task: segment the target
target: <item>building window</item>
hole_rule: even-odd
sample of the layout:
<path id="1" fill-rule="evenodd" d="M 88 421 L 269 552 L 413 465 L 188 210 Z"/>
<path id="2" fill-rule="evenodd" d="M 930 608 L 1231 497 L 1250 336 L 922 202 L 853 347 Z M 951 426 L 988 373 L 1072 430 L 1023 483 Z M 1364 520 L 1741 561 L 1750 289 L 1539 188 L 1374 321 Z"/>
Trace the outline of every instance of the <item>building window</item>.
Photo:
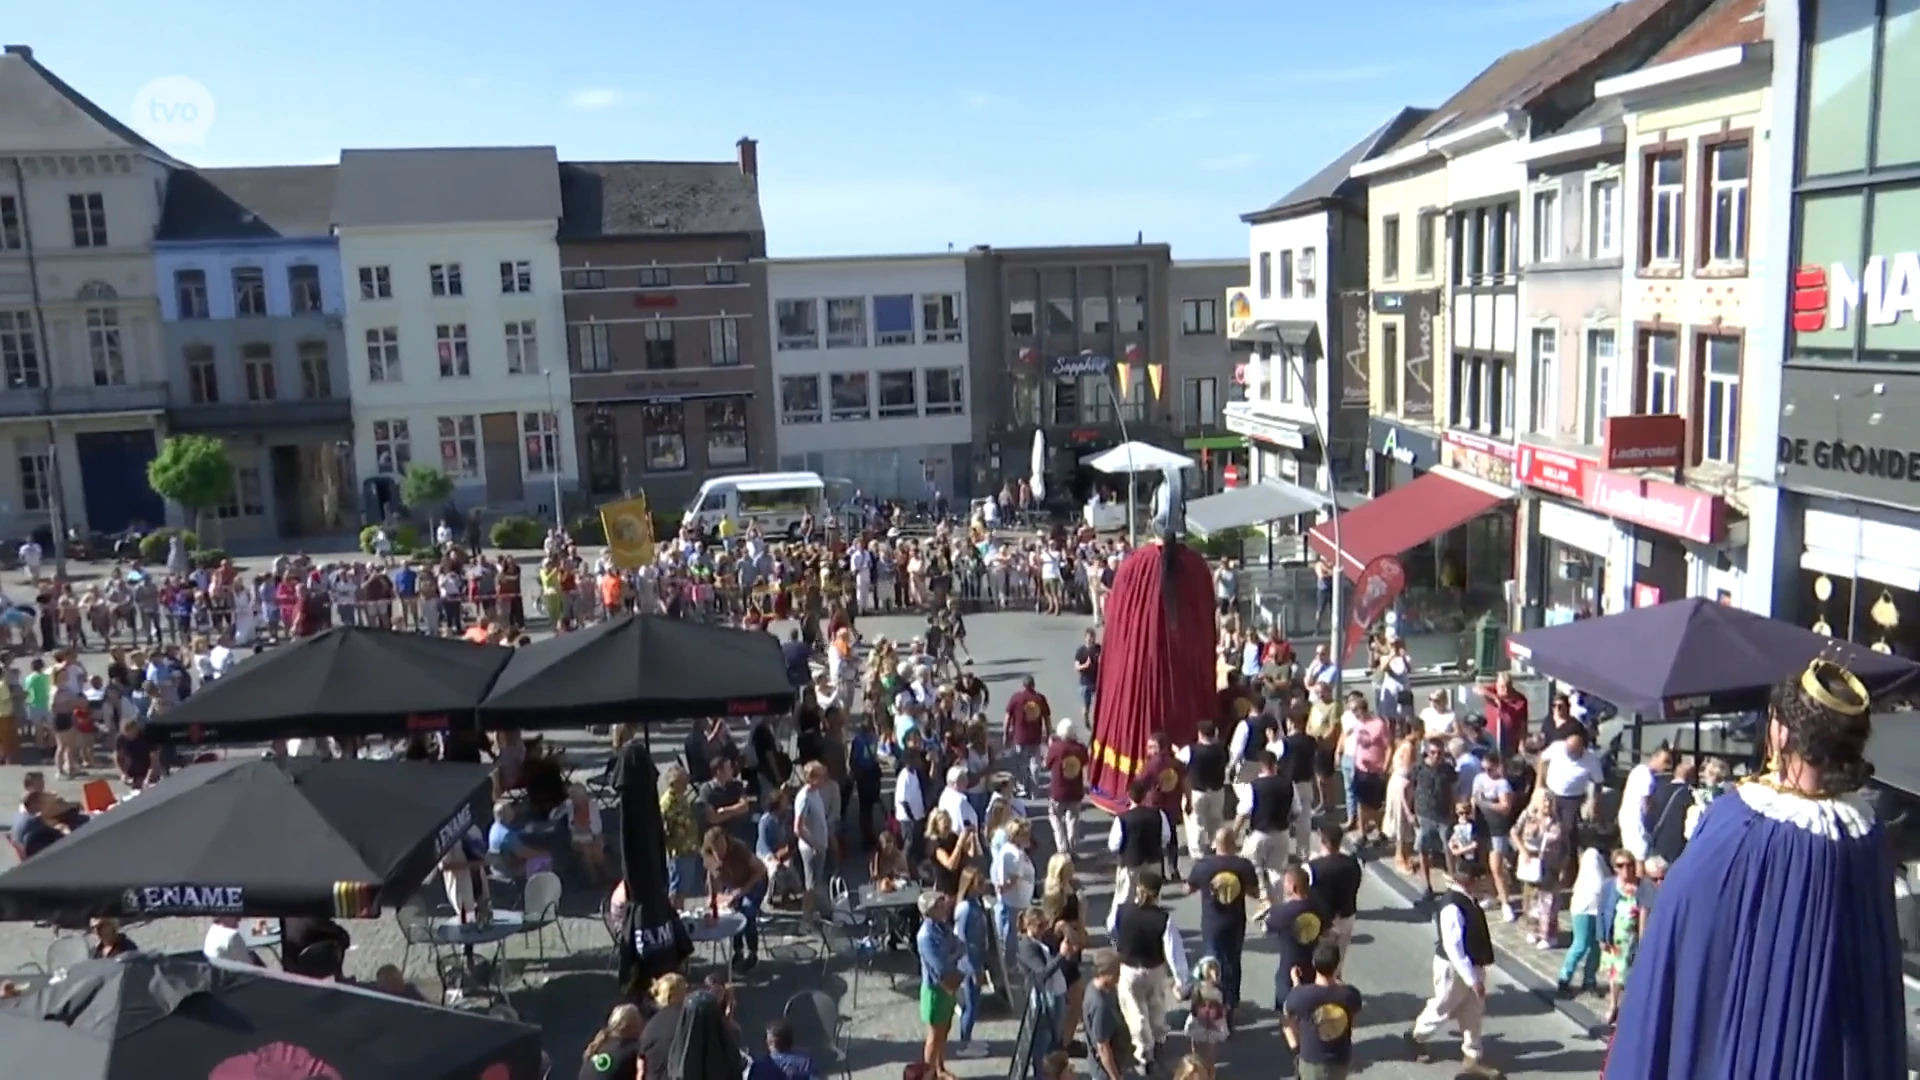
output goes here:
<path id="1" fill-rule="evenodd" d="M 1702 430 L 1701 453 L 1704 460 L 1731 465 L 1735 463 L 1739 426 L 1739 389 L 1742 343 L 1738 337 L 1707 336 L 1700 339 L 1704 363 L 1700 426 Z"/>
<path id="2" fill-rule="evenodd" d="M 85 321 L 94 382 L 95 387 L 124 386 L 128 382 L 117 310 L 110 308 L 95 308 L 86 310 Z"/>
<path id="3" fill-rule="evenodd" d="M 1592 258 L 1616 257 L 1620 254 L 1619 231 L 1619 201 L 1620 183 L 1617 178 L 1602 178 L 1590 183 L 1587 190 L 1588 256 Z"/>
<path id="4" fill-rule="evenodd" d="M 1272 257 L 1270 252 L 1260 252 L 1258 258 L 1258 294 L 1261 299 L 1271 298 L 1272 292 Z"/>
<path id="5" fill-rule="evenodd" d="M 1115 298 L 1118 329 L 1121 333 L 1143 335 L 1147 333 L 1147 310 L 1143 282 L 1139 292 L 1125 291 Z M 1139 276 L 1144 279 L 1144 272 Z"/>
<path id="6" fill-rule="evenodd" d="M 461 378 L 471 376 L 471 371 L 466 324 L 438 324 L 436 328 L 436 346 L 440 377 L 445 378 Z"/>
<path id="7" fill-rule="evenodd" d="M 685 413 L 683 405 L 678 403 L 649 403 L 642 408 L 646 469 L 650 472 L 674 472 L 683 471 L 688 468 L 685 433 Z"/>
<path id="8" fill-rule="evenodd" d="M 637 283 L 639 288 L 670 288 L 672 284 L 672 273 L 669 267 L 657 266 L 641 267 L 637 274 Z"/>
<path id="9" fill-rule="evenodd" d="M 1492 209 L 1490 220 L 1492 251 L 1492 272 L 1499 278 L 1511 281 L 1518 268 L 1519 260 L 1519 209 L 1517 201 L 1513 203 L 1502 203 Z"/>
<path id="10" fill-rule="evenodd" d="M 24 245 L 24 236 L 18 201 L 14 195 L 0 195 L 0 250 L 21 250 Z"/>
<path id="11" fill-rule="evenodd" d="M 805 424 L 820 423 L 823 418 L 820 387 L 820 377 L 816 375 L 783 376 L 780 381 L 781 423 L 786 424 Z"/>
<path id="12" fill-rule="evenodd" d="M 77 248 L 103 248 L 108 246 L 107 224 L 103 196 L 97 193 L 70 194 L 68 198 L 73 245 Z"/>
<path id="13" fill-rule="evenodd" d="M 1077 331 L 1077 323 L 1075 315 L 1075 279 L 1072 271 L 1051 271 L 1042 273 L 1045 322 L 1043 332 L 1050 337 L 1073 337 Z"/>
<path id="14" fill-rule="evenodd" d="M 31 313 L 23 311 L 0 311 L 0 366 L 4 366 L 5 390 L 36 389 L 41 387 L 43 375 Z"/>
<path id="15" fill-rule="evenodd" d="M 1404 369 L 1400 342 L 1401 320 L 1391 320 L 1381 322 L 1378 343 L 1380 359 L 1379 367 L 1382 377 L 1380 400 L 1387 413 L 1397 413 L 1401 408 Z"/>
<path id="16" fill-rule="evenodd" d="M 404 474 L 411 464 L 411 448 L 408 421 L 401 420 L 375 420 L 372 425 L 376 472 L 383 475 L 396 476 Z"/>
<path id="17" fill-rule="evenodd" d="M 748 400 L 742 396 L 709 400 L 704 406 L 708 467 L 727 468 L 747 465 L 749 458 L 748 427 L 747 419 Z"/>
<path id="18" fill-rule="evenodd" d="M 812 299 L 781 299 L 776 303 L 777 345 L 778 350 L 803 349 L 814 349 L 819 347 L 819 334 L 817 301 Z"/>
<path id="19" fill-rule="evenodd" d="M 323 400 L 333 398 L 328 346 L 324 341 L 309 340 L 299 342 L 296 347 L 301 379 L 302 397 L 311 400 Z"/>
<path id="20" fill-rule="evenodd" d="M 1455 353 L 1452 360 L 1451 426 L 1500 438 L 1511 436 L 1513 404 L 1513 373 L 1510 361 L 1503 357 L 1468 353 Z"/>
<path id="21" fill-rule="evenodd" d="M 605 288 L 605 276 L 604 271 L 596 269 L 581 269 L 570 272 L 571 288 L 578 290 L 597 290 Z"/>
<path id="22" fill-rule="evenodd" d="M 1559 333 L 1553 328 L 1537 328 L 1532 331 L 1530 416 L 1528 425 L 1534 433 L 1551 436 L 1557 432 L 1559 387 L 1557 346 Z"/>
<path id="23" fill-rule="evenodd" d="M 643 323 L 644 365 L 646 370 L 670 370 L 677 366 L 675 334 L 675 325 L 671 320 L 657 319 Z"/>
<path id="24" fill-rule="evenodd" d="M 915 417 L 919 415 L 916 374 L 913 370 L 881 371 L 877 375 L 878 389 L 878 414 L 880 418 L 894 418 Z"/>
<path id="25" fill-rule="evenodd" d="M 847 347 L 866 347 L 868 343 L 866 327 L 866 299 L 862 297 L 836 298 L 826 300 L 826 344 L 828 348 Z"/>
<path id="26" fill-rule="evenodd" d="M 557 413 L 541 411 L 522 414 L 522 430 L 525 449 L 526 471 L 529 475 L 557 474 L 563 471 L 560 444 L 560 426 Z"/>
<path id="27" fill-rule="evenodd" d="M 240 347 L 247 400 L 251 402 L 268 402 L 277 400 L 277 374 L 272 346 L 264 343 L 248 343 Z"/>
<path id="28" fill-rule="evenodd" d="M 910 345 L 915 342 L 914 311 L 914 297 L 910 294 L 873 296 L 874 332 L 874 341 L 877 346 Z"/>
<path id="29" fill-rule="evenodd" d="M 1584 414 L 1582 441 L 1589 445 L 1599 445 L 1604 439 L 1606 420 L 1610 414 L 1611 397 L 1615 382 L 1616 344 L 1615 331 L 1608 329 L 1597 329 L 1588 331 L 1586 339 L 1585 382 L 1586 407 Z"/>
<path id="30" fill-rule="evenodd" d="M 1186 335 L 1212 335 L 1218 333 L 1216 300 L 1210 299 L 1187 299 L 1182 301 L 1182 333 Z"/>
<path id="31" fill-rule="evenodd" d="M 1648 156 L 1646 162 L 1646 212 L 1643 264 L 1650 267 L 1672 267 L 1680 264 L 1684 251 L 1685 192 L 1684 154 L 1679 151 Z"/>
<path id="32" fill-rule="evenodd" d="M 226 500 L 215 508 L 216 517 L 222 519 L 263 516 L 265 512 L 262 494 L 262 481 L 260 469 L 250 466 L 237 466 L 232 471 L 232 484 Z"/>
<path id="33" fill-rule="evenodd" d="M 866 372 L 835 373 L 829 376 L 829 394 L 831 402 L 831 420 L 836 421 L 862 421 L 870 419 L 871 410 L 869 376 Z"/>
<path id="34" fill-rule="evenodd" d="M 205 271 L 196 269 L 185 269 L 175 271 L 174 278 L 178 318 L 182 320 L 207 319 L 210 315 L 209 299 Z"/>
<path id="35" fill-rule="evenodd" d="M 960 367 L 925 368 L 925 416 L 958 415 L 965 411 L 965 369 Z"/>
<path id="36" fill-rule="evenodd" d="M 733 264 L 715 264 L 704 267 L 705 281 L 706 285 L 721 286 L 737 284 L 737 266 Z M 710 455 L 709 464 L 713 463 Z"/>
<path id="37" fill-rule="evenodd" d="M 1279 253 L 1279 266 L 1280 270 L 1279 293 L 1281 299 L 1289 299 L 1293 297 L 1295 289 L 1295 277 L 1294 254 L 1290 249 Z"/>
<path id="38" fill-rule="evenodd" d="M 1182 413 L 1184 426 L 1189 429 L 1201 429 L 1217 427 L 1220 421 L 1220 404 L 1218 398 L 1218 379 L 1210 377 L 1202 378 L 1190 378 L 1185 381 Z"/>
<path id="39" fill-rule="evenodd" d="M 1535 263 L 1546 263 L 1558 260 L 1560 248 L 1560 231 L 1559 198 L 1557 190 L 1543 190 L 1532 193 L 1532 246 L 1531 261 Z"/>
<path id="40" fill-rule="evenodd" d="M 1670 414 L 1679 412 L 1678 334 L 1672 332 L 1647 331 L 1639 334 L 1639 407 L 1636 411 L 1642 414 Z"/>
<path id="41" fill-rule="evenodd" d="M 231 281 L 234 299 L 234 310 L 237 317 L 257 317 L 268 315 L 267 294 L 264 270 L 257 267 L 240 267 L 231 270 Z"/>
<path id="42" fill-rule="evenodd" d="M 1708 182 L 1706 216 L 1706 265 L 1720 267 L 1744 267 L 1747 259 L 1750 216 L 1750 148 L 1747 142 L 1730 142 L 1712 146 L 1708 153 Z"/>
<path id="43" fill-rule="evenodd" d="M 463 288 L 460 263 L 449 263 L 447 264 L 434 264 L 430 266 L 430 280 L 432 296 L 440 297 L 457 297 L 463 295 Z"/>
<path id="44" fill-rule="evenodd" d="M 960 307 L 961 295 L 957 293 L 921 294 L 920 299 L 922 318 L 923 340 L 929 343 L 960 342 L 963 338 Z"/>
<path id="45" fill-rule="evenodd" d="M 536 324 L 534 320 L 513 320 L 504 323 L 504 334 L 507 368 L 509 374 L 532 374 L 541 372 L 536 333 Z"/>
<path id="46" fill-rule="evenodd" d="M 41 513 L 50 512 L 52 503 L 51 492 L 51 456 L 48 451 L 19 452 L 16 458 L 22 498 L 22 510 L 29 512 Z"/>
<path id="47" fill-rule="evenodd" d="M 1316 298 L 1317 293 L 1317 250 L 1313 247 L 1306 247 L 1299 252 L 1297 272 L 1300 297 L 1308 299 Z"/>
<path id="48" fill-rule="evenodd" d="M 1387 215 L 1381 221 L 1381 280 L 1386 281 L 1394 281 L 1398 279 L 1400 259 L 1400 239 L 1399 232 L 1400 220 L 1398 215 Z"/>
<path id="49" fill-rule="evenodd" d="M 611 370 L 612 358 L 608 325 L 588 323 L 577 325 L 578 368 L 585 372 L 606 371 Z"/>
<path id="50" fill-rule="evenodd" d="M 464 416 L 440 417 L 437 421 L 442 468 L 451 478 L 474 478 L 480 474 L 479 449 L 476 418 L 470 415 Z"/>
<path id="51" fill-rule="evenodd" d="M 532 292 L 533 275 L 530 261 L 500 261 L 499 267 L 502 294 L 528 294 Z"/>
<path id="52" fill-rule="evenodd" d="M 368 329 L 365 334 L 369 382 L 401 382 L 401 356 L 398 341 L 398 330 L 394 327 Z"/>
<path id="53" fill-rule="evenodd" d="M 291 309 L 294 315 L 318 314 L 323 311 L 324 303 L 319 268 L 311 265 L 300 264 L 288 267 L 288 281 Z"/>
<path id="54" fill-rule="evenodd" d="M 385 266 L 372 266 L 358 268 L 358 279 L 362 300 L 390 299 L 392 295 L 390 267 Z"/>
<path id="55" fill-rule="evenodd" d="M 738 326 L 739 319 L 731 317 L 721 317 L 709 321 L 708 326 L 709 333 L 708 362 L 710 366 L 738 366 L 741 361 Z"/>
<path id="56" fill-rule="evenodd" d="M 1435 273 L 1443 216 L 1438 210 L 1420 210 L 1416 219 L 1416 276 L 1423 278 L 1430 277 Z"/>
<path id="57" fill-rule="evenodd" d="M 189 399 L 192 404 L 217 404 L 219 400 L 218 376 L 214 349 L 210 346 L 197 344 L 184 347 L 184 359 L 189 385 Z"/>

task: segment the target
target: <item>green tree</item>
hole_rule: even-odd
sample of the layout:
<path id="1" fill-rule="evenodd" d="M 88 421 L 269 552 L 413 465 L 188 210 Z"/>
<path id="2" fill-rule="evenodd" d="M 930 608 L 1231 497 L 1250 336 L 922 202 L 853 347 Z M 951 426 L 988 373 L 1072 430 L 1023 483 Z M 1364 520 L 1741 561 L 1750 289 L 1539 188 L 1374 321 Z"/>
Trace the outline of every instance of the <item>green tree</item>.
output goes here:
<path id="1" fill-rule="evenodd" d="M 403 503 L 409 508 L 415 510 L 433 510 L 452 497 L 455 489 L 454 481 L 443 470 L 421 463 L 410 464 L 401 480 L 400 493 Z"/>
<path id="2" fill-rule="evenodd" d="M 148 464 L 148 478 L 151 489 L 162 497 L 178 504 L 193 514 L 196 528 L 200 525 L 200 515 L 224 502 L 233 493 L 233 471 L 224 443 L 216 437 L 201 435 L 181 435 L 168 438 L 153 461 Z"/>

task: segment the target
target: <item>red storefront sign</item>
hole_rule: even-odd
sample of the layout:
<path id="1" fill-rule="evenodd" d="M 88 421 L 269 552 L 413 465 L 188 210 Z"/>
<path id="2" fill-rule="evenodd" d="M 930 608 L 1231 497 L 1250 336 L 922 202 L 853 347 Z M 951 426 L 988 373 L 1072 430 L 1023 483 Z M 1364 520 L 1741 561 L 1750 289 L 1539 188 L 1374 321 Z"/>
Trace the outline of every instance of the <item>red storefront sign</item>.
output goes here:
<path id="1" fill-rule="evenodd" d="M 1588 477 L 1591 470 L 1597 468 L 1597 462 L 1555 449 L 1523 444 L 1518 447 L 1514 473 L 1516 480 L 1525 485 L 1578 501 L 1584 501 L 1588 490 Z"/>
<path id="2" fill-rule="evenodd" d="M 1642 414 L 1608 417 L 1605 422 L 1601 465 L 1607 469 L 1629 468 L 1671 468 L 1683 464 L 1687 437 L 1685 417 L 1677 414 Z"/>
<path id="3" fill-rule="evenodd" d="M 1224 485 L 1229 488 L 1236 487 L 1240 484 L 1240 473 L 1237 465 L 1230 463 L 1223 467 L 1222 473 Z"/>
<path id="4" fill-rule="evenodd" d="M 1670 483 L 1601 470 L 1589 470 L 1585 502 L 1589 508 L 1613 518 L 1705 544 L 1716 543 L 1722 535 L 1725 503 L 1720 497 Z"/>

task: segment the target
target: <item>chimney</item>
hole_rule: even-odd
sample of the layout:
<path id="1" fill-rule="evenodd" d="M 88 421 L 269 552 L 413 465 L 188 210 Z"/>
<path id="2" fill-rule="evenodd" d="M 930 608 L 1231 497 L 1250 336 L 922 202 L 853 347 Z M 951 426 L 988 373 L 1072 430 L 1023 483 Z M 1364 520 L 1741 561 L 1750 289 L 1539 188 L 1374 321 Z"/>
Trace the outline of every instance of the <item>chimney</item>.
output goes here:
<path id="1" fill-rule="evenodd" d="M 738 163 L 741 173 L 746 176 L 757 178 L 758 172 L 757 147 L 757 140 L 747 137 L 743 137 L 736 142 Z"/>

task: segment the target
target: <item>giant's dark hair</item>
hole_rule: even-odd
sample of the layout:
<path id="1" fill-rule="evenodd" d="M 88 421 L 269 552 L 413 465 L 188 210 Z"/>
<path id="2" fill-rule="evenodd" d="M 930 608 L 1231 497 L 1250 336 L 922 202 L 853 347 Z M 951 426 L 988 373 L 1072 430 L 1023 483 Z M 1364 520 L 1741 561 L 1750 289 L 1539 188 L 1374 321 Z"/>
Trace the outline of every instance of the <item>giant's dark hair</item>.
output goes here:
<path id="1" fill-rule="evenodd" d="M 1830 794 L 1854 791 L 1866 785 L 1873 772 L 1864 755 L 1871 732 L 1870 701 L 1864 688 L 1853 675 L 1834 661 L 1823 658 L 1814 660 L 1804 673 L 1782 680 L 1770 690 L 1770 715 L 1785 729 L 1785 744 L 1773 748 L 1777 754 L 1789 755 L 1814 772 L 1818 788 Z"/>

